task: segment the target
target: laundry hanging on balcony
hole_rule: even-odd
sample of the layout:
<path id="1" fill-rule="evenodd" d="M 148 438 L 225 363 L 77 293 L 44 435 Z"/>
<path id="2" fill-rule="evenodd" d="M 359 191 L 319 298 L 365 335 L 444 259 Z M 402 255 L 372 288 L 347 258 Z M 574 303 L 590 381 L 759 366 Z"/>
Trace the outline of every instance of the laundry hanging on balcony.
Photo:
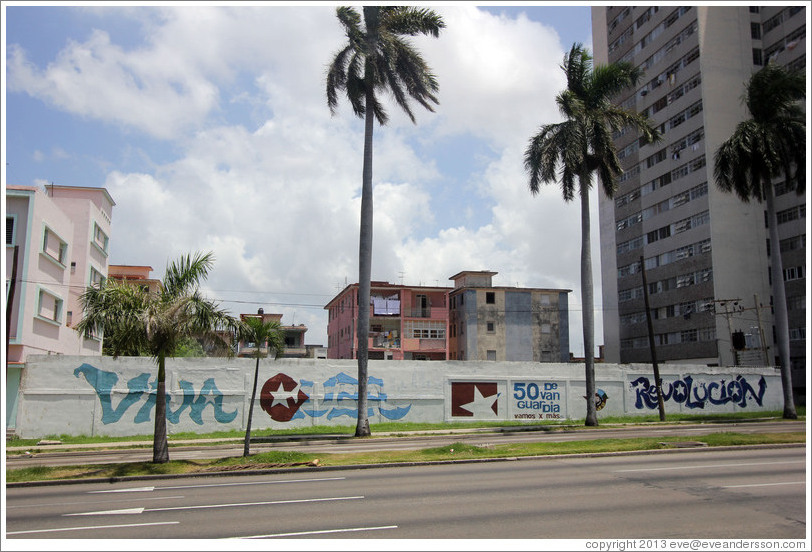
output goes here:
<path id="1" fill-rule="evenodd" d="M 373 307 L 373 316 L 400 315 L 400 301 L 398 295 L 394 293 L 394 295 L 387 297 L 374 296 L 372 299 Z"/>

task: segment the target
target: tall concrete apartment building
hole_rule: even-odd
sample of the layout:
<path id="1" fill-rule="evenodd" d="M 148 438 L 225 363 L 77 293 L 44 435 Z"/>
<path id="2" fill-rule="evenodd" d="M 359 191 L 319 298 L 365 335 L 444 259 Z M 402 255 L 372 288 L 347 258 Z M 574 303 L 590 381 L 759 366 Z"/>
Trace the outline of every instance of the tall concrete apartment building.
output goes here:
<path id="1" fill-rule="evenodd" d="M 639 86 L 616 99 L 624 106 L 648 115 L 664 135 L 658 144 L 641 144 L 634 132 L 617 132 L 614 139 L 624 170 L 614 199 L 599 196 L 605 353 L 607 362 L 650 362 L 650 357 L 640 258 L 644 263 L 651 307 L 658 360 L 728 365 L 777 363 L 771 304 L 770 255 L 782 255 L 789 312 L 793 381 L 797 391 L 805 385 L 806 293 L 806 223 L 805 200 L 776 181 L 780 244 L 769 244 L 764 203 L 743 203 L 733 194 L 721 193 L 713 179 L 714 153 L 748 115 L 741 99 L 747 79 L 767 62 L 806 70 L 806 8 L 802 6 L 616 6 L 592 7 L 593 36 L 595 64 L 626 60 L 646 71 Z"/>

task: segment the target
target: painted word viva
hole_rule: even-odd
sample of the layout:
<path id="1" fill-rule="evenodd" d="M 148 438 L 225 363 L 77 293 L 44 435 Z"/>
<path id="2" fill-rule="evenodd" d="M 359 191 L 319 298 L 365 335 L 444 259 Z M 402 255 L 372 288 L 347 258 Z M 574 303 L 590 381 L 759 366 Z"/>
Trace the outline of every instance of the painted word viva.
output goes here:
<path id="1" fill-rule="evenodd" d="M 113 372 L 104 371 L 85 363 L 73 371 L 76 378 L 82 375 L 94 389 L 102 405 L 102 423 L 107 424 L 118 422 L 127 410 L 139 401 L 145 393 L 146 399 L 134 417 L 134 423 L 143 423 L 149 421 L 156 402 L 157 380 L 149 381 L 150 373 L 142 373 L 127 382 L 128 393 L 121 399 L 115 408 L 112 404 L 112 391 L 118 381 L 118 375 Z M 173 409 L 171 404 L 175 398 L 167 390 L 166 397 L 166 416 L 168 421 L 177 424 L 182 413 L 188 409 L 190 418 L 198 425 L 203 425 L 203 410 L 209 405 L 213 406 L 215 420 L 219 423 L 229 423 L 236 418 L 238 411 L 228 412 L 223 411 L 223 394 L 217 387 L 213 378 L 208 378 L 204 382 L 199 394 L 195 393 L 193 386 L 190 382 L 181 379 L 178 383 L 182 391 L 182 399 L 180 405 Z"/>
<path id="2" fill-rule="evenodd" d="M 675 402 L 684 404 L 687 408 L 704 408 L 706 404 L 715 405 L 722 405 L 733 403 L 743 408 L 748 406 L 748 397 L 753 399 L 761 407 L 767 384 L 763 376 L 758 381 L 758 392 L 751 386 L 745 377 L 738 375 L 734 381 L 705 382 L 695 383 L 691 376 L 686 376 L 682 379 L 669 383 L 662 384 L 663 401 L 671 400 Z M 646 408 L 653 409 L 658 407 L 656 386 L 648 377 L 639 377 L 630 383 L 630 388 L 636 392 L 635 408 L 640 409 Z"/>

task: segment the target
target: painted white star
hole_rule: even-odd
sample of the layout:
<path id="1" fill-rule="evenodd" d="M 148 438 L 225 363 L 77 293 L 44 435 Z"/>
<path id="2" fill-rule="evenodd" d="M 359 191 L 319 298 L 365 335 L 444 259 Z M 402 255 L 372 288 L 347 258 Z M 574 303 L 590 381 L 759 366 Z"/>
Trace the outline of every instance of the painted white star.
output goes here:
<path id="1" fill-rule="evenodd" d="M 289 407 L 288 400 L 292 398 L 294 401 L 298 400 L 298 393 L 301 387 L 297 384 L 295 388 L 290 391 L 285 391 L 282 383 L 280 381 L 276 390 L 270 390 L 273 397 L 273 401 L 271 407 L 272 408 L 278 404 Z"/>
<path id="2" fill-rule="evenodd" d="M 498 399 L 500 393 L 486 397 L 484 397 L 477 386 L 474 386 L 474 399 L 472 402 L 460 405 L 460 407 L 472 413 L 474 417 L 483 418 L 497 418 L 498 416 L 492 409 L 493 405 Z"/>

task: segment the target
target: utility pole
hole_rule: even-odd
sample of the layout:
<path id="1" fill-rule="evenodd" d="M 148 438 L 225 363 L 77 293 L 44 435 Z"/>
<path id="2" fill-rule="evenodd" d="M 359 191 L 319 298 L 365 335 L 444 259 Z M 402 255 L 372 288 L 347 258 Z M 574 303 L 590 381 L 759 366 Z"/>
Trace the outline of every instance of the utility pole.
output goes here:
<path id="1" fill-rule="evenodd" d="M 759 335 L 761 346 L 762 351 L 764 355 L 765 366 L 770 366 L 767 344 L 765 338 L 760 314 L 761 306 L 759 302 L 758 295 L 754 293 L 754 303 L 757 315 L 758 326 L 759 330 Z"/>
<path id="2" fill-rule="evenodd" d="M 659 415 L 660 421 L 665 421 L 665 417 L 664 404 L 662 394 L 662 384 L 659 371 L 654 340 L 653 325 L 650 308 L 647 281 L 644 262 L 644 258 L 641 254 L 640 262 L 643 284 L 648 334 L 649 343 L 657 395 Z"/>
<path id="3" fill-rule="evenodd" d="M 738 366 L 738 354 L 733 345 L 732 328 L 730 320 L 730 315 L 735 312 L 741 299 L 723 299 L 721 300 L 714 300 L 714 303 L 717 303 L 725 309 L 724 314 L 727 323 L 728 329 L 730 348 L 733 358 L 734 366 Z M 732 302 L 733 310 L 728 308 Z"/>

